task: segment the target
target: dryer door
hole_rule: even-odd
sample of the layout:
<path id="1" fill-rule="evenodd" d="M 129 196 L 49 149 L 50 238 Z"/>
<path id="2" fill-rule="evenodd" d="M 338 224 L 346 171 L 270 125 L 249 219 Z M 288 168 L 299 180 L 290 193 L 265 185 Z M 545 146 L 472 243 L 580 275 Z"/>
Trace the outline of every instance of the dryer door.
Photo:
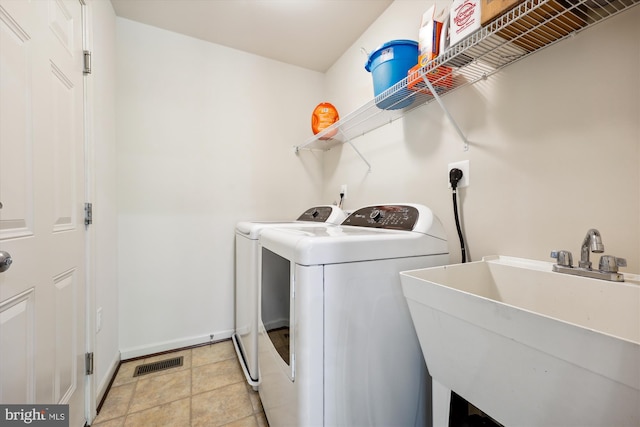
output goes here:
<path id="1" fill-rule="evenodd" d="M 287 371 L 290 380 L 294 379 L 292 328 L 294 324 L 292 305 L 293 293 L 293 264 L 287 259 L 263 247 L 261 253 L 261 318 L 265 336 L 277 353 L 282 363 L 288 367 Z"/>

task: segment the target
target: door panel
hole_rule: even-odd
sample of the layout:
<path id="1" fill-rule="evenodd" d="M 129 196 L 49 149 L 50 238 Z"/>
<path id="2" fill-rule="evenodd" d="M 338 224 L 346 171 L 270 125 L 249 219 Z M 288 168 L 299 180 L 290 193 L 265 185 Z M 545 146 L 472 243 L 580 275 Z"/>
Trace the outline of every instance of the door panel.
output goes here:
<path id="1" fill-rule="evenodd" d="M 5 366 L 12 366 L 11 370 L 2 370 L 3 378 L 0 382 L 0 403 L 17 404 L 34 401 L 34 390 L 33 386 L 34 368 L 33 347 L 35 334 L 33 317 L 34 313 L 34 289 L 29 289 L 21 294 L 0 304 L 0 349 L 0 365 Z"/>
<path id="2" fill-rule="evenodd" d="M 74 115 L 75 111 L 73 103 L 75 97 L 75 93 L 79 88 L 74 87 L 73 83 L 56 64 L 52 62 L 51 67 L 52 116 L 53 168 L 54 225 L 53 231 L 62 231 L 74 229 L 75 223 L 74 207 L 78 200 L 74 200 L 77 184 L 74 179 L 75 172 L 74 145 L 74 131 L 76 125 Z"/>
<path id="3" fill-rule="evenodd" d="M 31 81 L 30 62 L 32 45 L 29 35 L 0 4 L 0 53 L 2 57 L 0 64 L 0 144 L 0 193 L 3 206 L 0 218 L 0 239 L 33 235 L 33 181 L 31 173 L 33 169 L 32 160 L 32 139 L 30 135 Z"/>
<path id="4" fill-rule="evenodd" d="M 55 378 L 54 401 L 66 401 L 66 397 L 70 396 L 74 391 L 76 383 L 75 355 L 73 351 L 76 347 L 77 333 L 77 322 L 81 319 L 76 319 L 77 303 L 75 296 L 77 292 L 77 281 L 75 276 L 76 270 L 71 270 L 54 279 L 55 293 L 55 323 L 56 327 L 55 336 L 55 343 L 56 347 L 55 356 L 56 363 L 55 370 Z"/>
<path id="5" fill-rule="evenodd" d="M 78 0 L 0 0 L 0 203 L 0 249 L 11 254 L 14 263 L 0 277 L 0 403 L 70 404 L 70 426 L 84 426 L 85 273 L 84 258 L 85 230 L 83 217 L 84 197 L 83 63 L 81 6 Z"/>

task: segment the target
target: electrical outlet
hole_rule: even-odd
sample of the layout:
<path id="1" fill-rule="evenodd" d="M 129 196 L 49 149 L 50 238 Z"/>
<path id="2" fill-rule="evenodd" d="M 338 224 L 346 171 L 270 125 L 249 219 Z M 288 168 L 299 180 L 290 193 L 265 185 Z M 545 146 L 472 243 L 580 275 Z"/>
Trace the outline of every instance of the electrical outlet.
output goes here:
<path id="1" fill-rule="evenodd" d="M 96 333 L 101 331 L 102 327 L 102 315 L 103 311 L 101 306 L 100 308 L 97 309 L 96 318 Z"/>
<path id="2" fill-rule="evenodd" d="M 460 169 L 463 173 L 462 177 L 458 183 L 457 188 L 461 188 L 469 186 L 469 160 L 465 160 L 457 162 L 448 164 L 447 175 L 446 180 L 447 178 L 448 188 L 451 188 L 451 185 L 449 181 L 449 172 L 455 168 Z"/>
<path id="3" fill-rule="evenodd" d="M 347 197 L 347 184 L 342 184 L 340 190 L 340 194 L 343 194 L 343 199 L 346 199 Z"/>

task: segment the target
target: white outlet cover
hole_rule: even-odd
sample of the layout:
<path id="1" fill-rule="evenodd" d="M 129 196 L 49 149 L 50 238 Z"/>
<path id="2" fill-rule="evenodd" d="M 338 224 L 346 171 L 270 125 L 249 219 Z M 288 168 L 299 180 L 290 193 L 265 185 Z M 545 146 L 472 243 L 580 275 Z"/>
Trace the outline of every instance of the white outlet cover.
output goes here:
<path id="1" fill-rule="evenodd" d="M 463 173 L 462 177 L 458 184 L 457 188 L 463 188 L 469 186 L 469 160 L 460 161 L 448 164 L 447 173 L 446 177 L 447 181 L 448 188 L 451 188 L 451 185 L 449 181 L 449 171 L 455 168 L 460 169 Z"/>

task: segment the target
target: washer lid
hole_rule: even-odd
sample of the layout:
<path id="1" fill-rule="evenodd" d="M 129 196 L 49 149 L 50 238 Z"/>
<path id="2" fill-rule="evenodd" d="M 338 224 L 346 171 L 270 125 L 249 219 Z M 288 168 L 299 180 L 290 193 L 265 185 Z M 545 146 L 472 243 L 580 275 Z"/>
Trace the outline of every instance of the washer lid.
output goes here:
<path id="1" fill-rule="evenodd" d="M 425 205 L 401 203 L 366 206 L 355 211 L 344 220 L 341 226 L 333 227 L 273 227 L 263 231 L 259 239 L 261 244 L 266 248 L 301 265 L 315 265 L 431 255 L 448 253 L 446 234 L 441 223 Z"/>
<path id="2" fill-rule="evenodd" d="M 329 223 L 321 223 L 302 221 L 296 221 L 294 222 L 239 222 L 236 226 L 236 234 L 252 240 L 258 240 L 262 232 L 267 229 L 274 228 L 284 229 L 285 228 L 296 228 L 301 229 L 310 228 L 337 227 L 337 225 Z"/>
<path id="3" fill-rule="evenodd" d="M 320 227 L 324 224 L 329 225 L 340 224 L 347 216 L 343 210 L 334 205 L 321 205 L 307 209 L 296 221 L 241 221 L 236 224 L 236 234 L 242 235 L 253 240 L 257 240 L 262 230 L 267 228 L 282 227 Z"/>
<path id="4" fill-rule="evenodd" d="M 304 228 L 297 227 L 265 229 L 260 236 L 259 241 L 263 247 L 297 264 L 304 265 L 320 265 L 375 260 L 442 254 L 448 253 L 447 241 L 436 237 L 416 232 L 351 226 L 326 227 Z"/>

